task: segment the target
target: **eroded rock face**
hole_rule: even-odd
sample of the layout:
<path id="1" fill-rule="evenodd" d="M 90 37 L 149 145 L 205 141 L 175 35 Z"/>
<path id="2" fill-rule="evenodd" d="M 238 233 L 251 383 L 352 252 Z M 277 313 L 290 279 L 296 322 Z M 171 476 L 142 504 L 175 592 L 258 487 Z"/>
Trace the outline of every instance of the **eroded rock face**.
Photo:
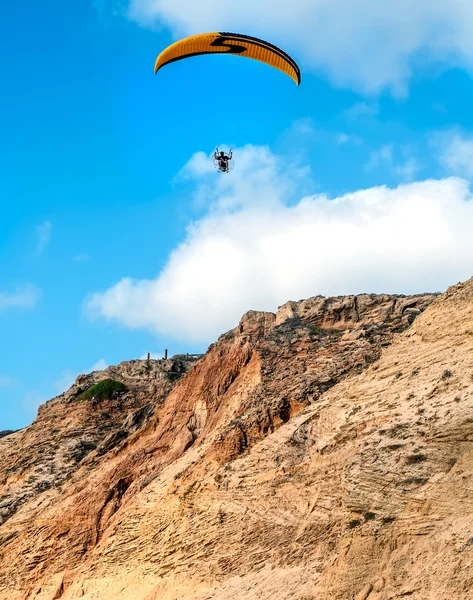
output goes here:
<path id="1" fill-rule="evenodd" d="M 348 296 L 327 298 L 317 297 L 299 302 L 289 302 L 279 308 L 276 318 L 276 323 L 279 324 L 291 318 L 298 318 L 319 327 L 344 329 L 356 325 L 381 323 L 396 319 L 405 325 L 413 321 L 414 317 L 424 310 L 432 300 L 432 294 L 409 296 L 391 295 L 362 294 L 355 296 Z"/>
<path id="2" fill-rule="evenodd" d="M 122 442 L 146 423 L 163 402 L 178 379 L 195 365 L 195 361 L 134 360 L 87 375 L 78 376 L 73 386 L 63 394 L 41 406 L 36 420 L 32 425 L 17 432 L 10 432 L 0 440 L 0 523 L 5 522 L 23 505 L 49 489 L 67 486 L 68 480 L 77 469 L 86 462 L 90 454 L 102 456 Z M 80 399 L 80 394 L 104 379 L 113 379 L 126 385 L 129 390 L 102 401 Z"/>
<path id="3" fill-rule="evenodd" d="M 439 297 L 427 294 L 413 297 L 374 295 L 340 298 L 315 298 L 282 306 L 276 314 L 248 312 L 236 328 L 220 337 L 193 369 L 166 390 L 144 371 L 128 375 L 128 404 L 116 418 L 117 425 L 76 464 L 62 489 L 35 490 L 0 527 L 0 598 L 38 600 L 88 598 L 162 600 L 234 600 L 270 598 L 277 600 L 385 600 L 407 597 L 417 600 L 467 600 L 473 583 L 472 422 L 473 408 L 473 282 L 467 282 Z M 74 389 L 69 396 L 46 404 L 34 425 L 38 440 L 44 411 L 61 410 L 60 439 L 75 440 L 77 425 L 67 426 L 76 398 Z M 0 456 L 15 446 L 18 457 L 22 443 L 19 432 L 0 440 Z M 45 470 L 51 459 L 47 455 L 40 466 Z M 110 372 L 93 376 L 107 379 Z"/>
<path id="4" fill-rule="evenodd" d="M 237 328 L 229 334 L 253 341 L 253 359 L 259 362 L 259 382 L 239 404 L 233 419 L 222 433 L 221 442 L 217 447 L 220 462 L 228 461 L 285 422 L 345 377 L 361 371 L 379 358 L 382 348 L 390 344 L 395 334 L 404 331 L 435 297 L 431 295 L 406 296 L 371 295 L 330 298 L 317 297 L 299 302 L 290 302 L 281 307 L 276 314 L 250 312 L 245 315 Z M 228 334 L 220 339 L 229 339 Z"/>

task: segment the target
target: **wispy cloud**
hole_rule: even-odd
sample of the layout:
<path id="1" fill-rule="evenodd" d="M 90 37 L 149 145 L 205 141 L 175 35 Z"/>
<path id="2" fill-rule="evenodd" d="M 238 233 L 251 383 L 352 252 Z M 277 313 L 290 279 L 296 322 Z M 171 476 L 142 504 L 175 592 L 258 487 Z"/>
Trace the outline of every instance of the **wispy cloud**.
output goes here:
<path id="1" fill-rule="evenodd" d="M 1 312 L 14 308 L 31 309 L 36 305 L 40 298 L 42 293 L 40 289 L 30 284 L 28 284 L 18 288 L 11 292 L 4 291 L 0 291 L 0 312 Z"/>
<path id="2" fill-rule="evenodd" d="M 394 155 L 394 144 L 387 144 L 376 150 L 371 152 L 368 160 L 365 166 L 365 171 L 370 172 L 382 168 L 386 169 L 405 182 L 412 182 L 421 168 L 417 159 L 410 155 L 410 147 L 405 147 L 401 148 L 401 158 L 395 160 Z"/>
<path id="3" fill-rule="evenodd" d="M 303 118 L 298 120 L 294 121 L 291 128 L 296 134 L 304 136 L 313 134 L 315 131 L 315 126 L 311 118 Z"/>
<path id="4" fill-rule="evenodd" d="M 88 253 L 81 253 L 73 257 L 73 261 L 76 262 L 83 262 L 89 260 L 90 257 Z"/>
<path id="5" fill-rule="evenodd" d="M 449 173 L 470 178 L 473 178 L 473 135 L 467 135 L 460 132 L 451 131 L 434 133 L 431 138 L 431 145 L 436 149 L 440 161 L 443 166 Z"/>
<path id="6" fill-rule="evenodd" d="M 449 2 L 445 0 L 357 0 L 293 0 L 289 2 L 275 2 L 271 0 L 240 0 L 234 3 L 214 0 L 130 0 L 129 17 L 143 25 L 168 26 L 176 37 L 201 31 L 239 31 L 268 39 L 293 54 L 306 70 L 312 69 L 319 74 L 325 72 L 334 83 L 372 94 L 389 87 L 396 95 L 404 94 L 416 68 L 436 67 L 473 69 L 473 39 L 471 35 L 471 24 L 473 20 L 473 3 L 465 1 Z"/>
<path id="7" fill-rule="evenodd" d="M 52 224 L 50 221 L 46 221 L 36 227 L 37 240 L 36 251 L 38 255 L 42 254 L 50 242 L 52 229 Z"/>
<path id="8" fill-rule="evenodd" d="M 73 385 L 76 378 L 80 373 L 77 373 L 71 370 L 67 369 L 68 370 L 64 370 L 54 383 L 54 389 L 56 394 L 61 394 L 71 387 Z"/>
<path id="9" fill-rule="evenodd" d="M 105 359 L 101 358 L 97 362 L 93 364 L 87 372 L 101 371 L 105 369 L 109 366 Z"/>
<path id="10" fill-rule="evenodd" d="M 405 162 L 394 167 L 395 172 L 405 181 L 413 181 L 416 175 L 420 170 L 421 168 L 418 162 L 414 157 L 409 157 Z"/>
<path id="11" fill-rule="evenodd" d="M 109 366 L 107 362 L 102 358 L 97 361 L 97 362 L 81 371 L 74 371 L 71 369 L 67 369 L 63 371 L 54 384 L 54 389 L 57 394 L 62 394 L 71 387 L 74 383 L 77 376 L 83 373 L 89 374 L 95 371 L 100 371 L 105 369 Z"/>
<path id="12" fill-rule="evenodd" d="M 335 142 L 340 145 L 350 144 L 348 143 L 359 145 L 363 143 L 363 140 L 358 136 L 344 133 L 340 133 L 335 135 Z"/>
<path id="13" fill-rule="evenodd" d="M 127 6 L 127 0 L 93 0 L 92 5 L 97 12 L 101 22 L 104 27 L 108 28 L 111 24 L 114 17 L 126 18 L 128 9 Z"/>
<path id="14" fill-rule="evenodd" d="M 49 400 L 44 394 L 35 390 L 33 390 L 26 393 L 23 399 L 22 405 L 29 411 L 37 411 L 38 407 L 43 404 Z"/>
<path id="15" fill-rule="evenodd" d="M 371 171 L 378 168 L 382 165 L 392 165 L 393 157 L 393 144 L 387 144 L 382 146 L 379 150 L 371 151 L 369 159 L 365 167 L 366 171 Z"/>
<path id="16" fill-rule="evenodd" d="M 379 108 L 377 104 L 373 103 L 369 104 L 365 102 L 357 102 L 349 108 L 342 112 L 342 117 L 349 120 L 357 120 L 364 119 L 373 118 L 377 116 L 379 112 Z"/>
<path id="17" fill-rule="evenodd" d="M 344 133 L 341 133 L 337 135 L 335 139 L 338 144 L 345 144 L 350 140 L 350 136 Z"/>
<path id="18" fill-rule="evenodd" d="M 10 387 L 14 384 L 15 380 L 13 377 L 8 376 L 0 375 L 0 387 Z"/>
<path id="19" fill-rule="evenodd" d="M 189 177 L 193 177 L 198 190 L 206 189 L 209 208 L 207 216 L 189 226 L 187 239 L 175 249 L 163 271 L 153 280 L 122 279 L 107 290 L 91 294 L 85 303 L 90 316 L 116 322 L 131 329 L 143 329 L 175 339 L 199 342 L 209 342 L 237 323 L 241 315 L 249 309 L 274 310 L 289 299 L 306 298 L 317 294 L 332 295 L 368 292 L 407 293 L 442 290 L 452 283 L 470 277 L 473 260 L 471 233 L 473 226 L 473 204 L 468 182 L 455 178 L 405 184 L 394 188 L 374 187 L 331 199 L 322 194 L 302 197 L 295 203 L 287 204 L 297 186 L 297 178 L 268 149 L 248 148 L 239 150 L 239 164 L 245 167 L 217 180 L 208 176 L 205 164 L 195 155 L 185 167 Z M 264 162 L 254 160 L 254 155 L 266 157 Z M 299 178 L 305 177 L 301 168 Z"/>

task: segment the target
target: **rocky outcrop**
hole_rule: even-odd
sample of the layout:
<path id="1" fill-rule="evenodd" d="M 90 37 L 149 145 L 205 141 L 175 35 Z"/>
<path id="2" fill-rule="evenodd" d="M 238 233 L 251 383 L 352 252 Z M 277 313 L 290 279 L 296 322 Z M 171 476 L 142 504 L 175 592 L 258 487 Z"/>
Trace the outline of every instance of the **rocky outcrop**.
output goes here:
<path id="1" fill-rule="evenodd" d="M 220 338 L 221 343 L 237 336 L 239 341 L 247 340 L 253 345 L 252 358 L 258 362 L 258 383 L 239 404 L 230 422 L 223 431 L 216 449 L 221 463 L 230 460 L 299 412 L 302 408 L 315 401 L 327 390 L 345 377 L 361 371 L 379 358 L 382 348 L 390 344 L 394 335 L 405 330 L 413 321 L 434 299 L 433 295 L 404 296 L 372 295 L 326 298 L 318 297 L 298 302 L 290 302 L 279 308 L 277 314 L 249 312 L 245 314 L 237 328 Z M 229 370 L 229 383 L 235 379 Z"/>
<path id="2" fill-rule="evenodd" d="M 58 489 L 66 485 L 76 470 L 88 460 L 89 455 L 93 453 L 94 459 L 105 454 L 143 426 L 161 405 L 179 378 L 192 369 L 197 361 L 151 360 L 134 360 L 87 375 L 78 376 L 73 386 L 63 394 L 41 406 L 38 411 L 38 417 L 31 426 L 17 432 L 10 432 L 0 440 L 0 523 L 5 522 L 24 504 L 33 500 L 47 490 L 53 488 Z M 104 379 L 112 379 L 125 384 L 128 391 L 113 396 L 99 402 L 94 399 L 82 400 L 80 394 Z"/>
<path id="3" fill-rule="evenodd" d="M 220 337 L 201 360 L 177 382 L 163 375 L 163 386 L 150 393 L 162 371 L 119 379 L 119 372 L 95 374 L 92 382 L 112 377 L 128 385 L 127 404 L 116 417 L 115 425 L 76 465 L 62 489 L 35 490 L 0 527 L 0 598 L 31 600 L 98 598 L 158 600 L 239 600 L 257 598 L 281 600 L 385 600 L 408 597 L 414 600 L 467 600 L 473 585 L 473 498 L 470 487 L 473 474 L 473 332 L 473 285 L 471 281 L 455 287 L 442 296 L 424 295 L 411 297 L 366 295 L 343 298 L 318 298 L 284 304 L 276 314 L 249 312 L 235 329 Z M 81 391 L 77 389 L 45 406 L 32 427 L 0 440 L 0 460 L 15 447 L 16 457 L 27 448 L 19 433 L 39 437 L 41 419 L 61 411 L 60 439 L 75 439 L 67 420 L 74 411 Z M 47 468 L 49 456 L 40 463 Z"/>

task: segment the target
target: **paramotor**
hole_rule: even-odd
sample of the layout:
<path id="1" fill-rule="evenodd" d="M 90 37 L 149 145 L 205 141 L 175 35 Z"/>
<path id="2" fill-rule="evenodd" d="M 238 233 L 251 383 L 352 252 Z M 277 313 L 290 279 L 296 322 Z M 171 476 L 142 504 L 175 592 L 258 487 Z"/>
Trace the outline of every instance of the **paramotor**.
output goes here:
<path id="1" fill-rule="evenodd" d="M 216 152 L 214 152 L 212 159 L 213 159 L 213 163 L 216 169 L 221 173 L 228 173 L 232 171 L 234 167 L 233 155 L 231 149 L 228 155 L 221 151 L 220 152 L 217 146 Z"/>

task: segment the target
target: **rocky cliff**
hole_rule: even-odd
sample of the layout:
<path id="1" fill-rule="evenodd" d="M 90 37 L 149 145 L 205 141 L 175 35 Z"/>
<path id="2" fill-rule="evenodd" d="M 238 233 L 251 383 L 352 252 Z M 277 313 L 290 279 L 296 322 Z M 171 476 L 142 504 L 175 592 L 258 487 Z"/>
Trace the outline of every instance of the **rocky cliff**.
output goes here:
<path id="1" fill-rule="evenodd" d="M 397 598 L 467 600 L 473 588 L 473 453 L 473 285 L 472 281 L 454 287 L 443 295 L 319 297 L 282 306 L 276 314 L 249 312 L 235 329 L 220 337 L 199 362 L 136 361 L 80 378 L 68 392 L 43 406 L 32 426 L 0 439 L 0 598 L 31 600 L 111 599 L 182 600 L 274 599 L 279 600 L 385 600 Z M 105 395 L 94 391 L 107 379 L 124 385 Z"/>
<path id="2" fill-rule="evenodd" d="M 94 457 L 99 457 L 120 444 L 147 421 L 161 406 L 178 379 L 195 365 L 195 361 L 177 360 L 143 361 L 135 360 L 86 375 L 80 375 L 73 386 L 65 393 L 40 407 L 37 418 L 31 426 L 17 432 L 8 431 L 2 432 L 0 443 L 0 524 L 9 519 L 24 503 L 51 488 L 59 489 L 86 460 L 90 452 L 94 450 Z M 122 384 L 104 398 L 87 397 L 85 393 L 99 383 L 109 380 Z"/>

